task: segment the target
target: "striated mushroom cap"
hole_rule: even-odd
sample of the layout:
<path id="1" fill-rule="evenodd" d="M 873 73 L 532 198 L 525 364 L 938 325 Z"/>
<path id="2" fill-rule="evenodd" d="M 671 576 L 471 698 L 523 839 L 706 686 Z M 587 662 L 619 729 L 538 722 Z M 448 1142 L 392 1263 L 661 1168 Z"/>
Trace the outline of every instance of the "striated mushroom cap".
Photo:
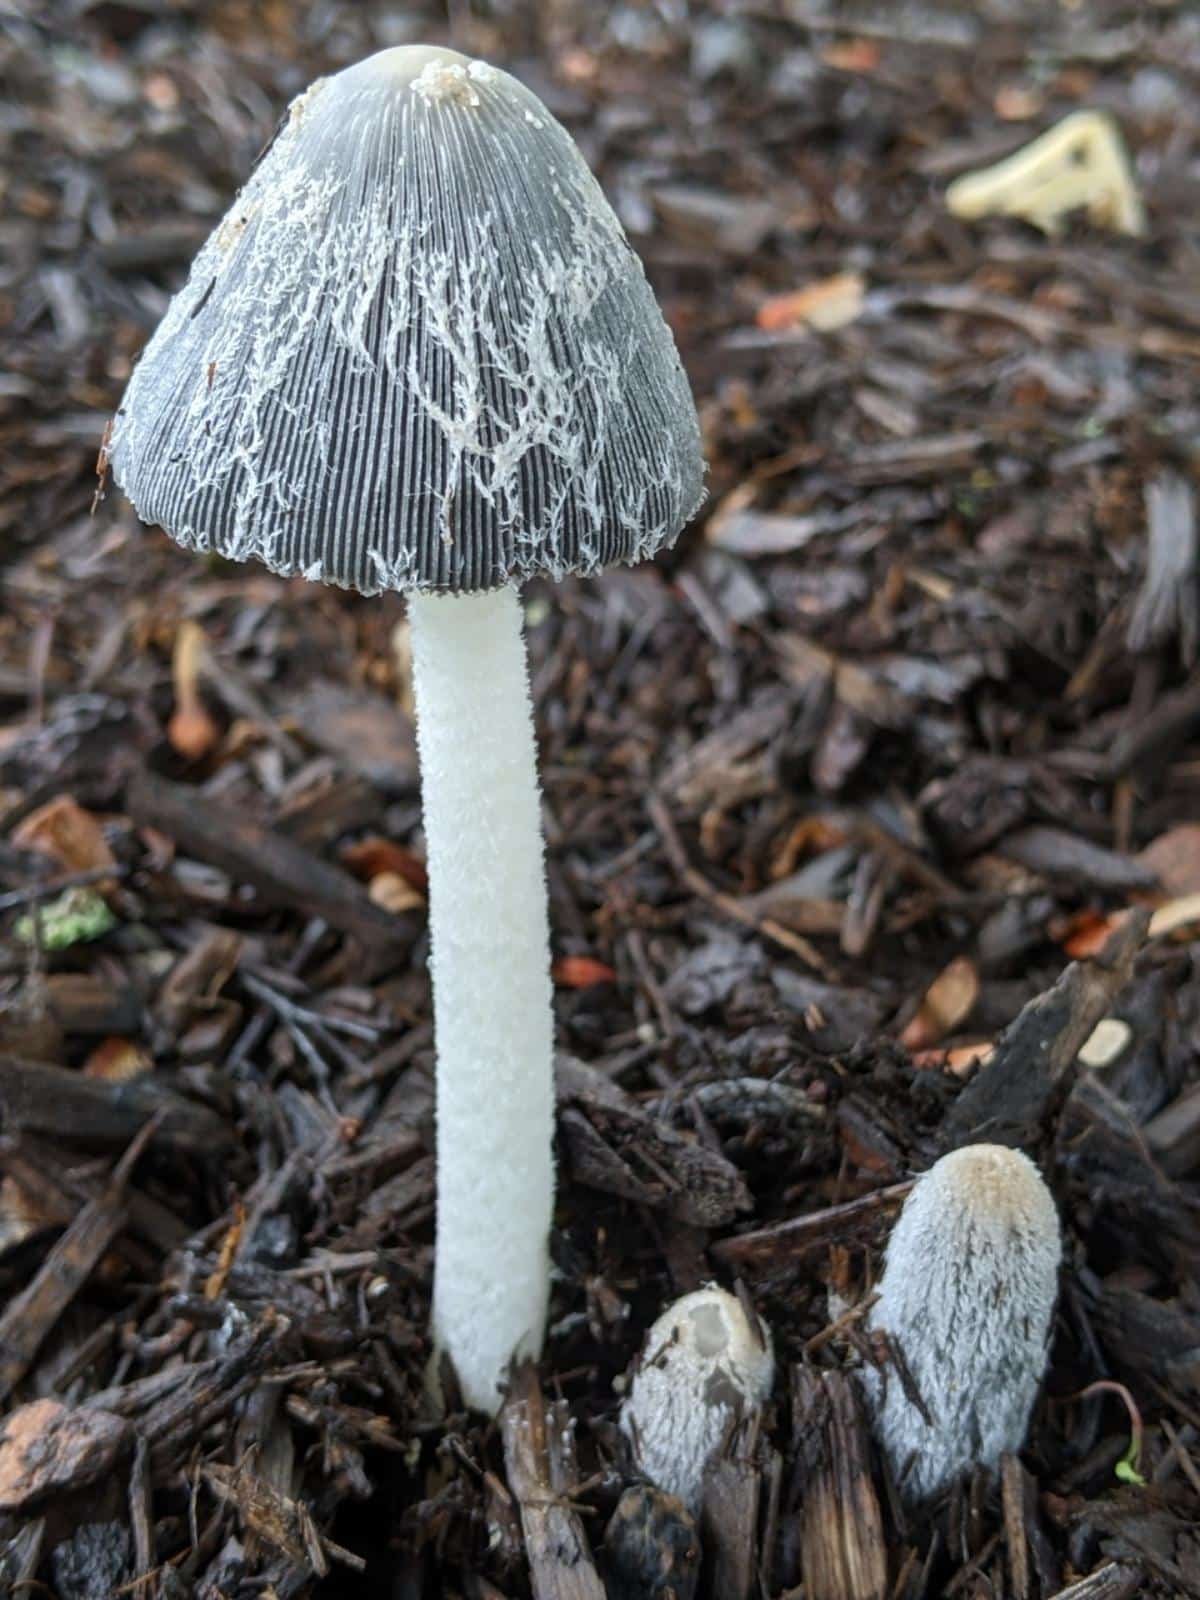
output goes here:
<path id="1" fill-rule="evenodd" d="M 438 47 L 389 48 L 311 87 L 297 98 L 235 203 L 203 248 L 131 377 L 107 447 L 116 479 L 144 521 L 161 524 L 181 545 L 360 590 L 483 590 L 543 572 L 558 577 L 645 558 L 673 541 L 702 498 L 703 467 L 695 408 L 674 344 L 635 253 L 571 138 L 532 93 L 507 73 Z"/>
<path id="2" fill-rule="evenodd" d="M 651 1326 L 621 1414 L 621 1427 L 631 1442 L 638 1468 L 658 1487 L 677 1497 L 694 1513 L 701 1500 L 705 1470 L 732 1424 L 762 1405 L 769 1396 L 774 1378 L 774 1357 L 769 1333 L 761 1317 L 752 1325 L 738 1298 L 712 1284 L 676 1300 Z"/>
<path id="3" fill-rule="evenodd" d="M 936 1494 L 976 1464 L 995 1470 L 1003 1453 L 1020 1450 L 1045 1366 L 1061 1256 L 1060 1226 L 1054 1201 L 1036 1166 L 1022 1151 L 980 1143 L 949 1152 L 916 1182 L 889 1239 L 885 1268 L 868 1324 L 898 1345 L 931 1419 L 928 1424 L 906 1395 L 897 1371 L 862 1370 L 861 1379 L 877 1437 L 906 1498 L 915 1503 Z"/>

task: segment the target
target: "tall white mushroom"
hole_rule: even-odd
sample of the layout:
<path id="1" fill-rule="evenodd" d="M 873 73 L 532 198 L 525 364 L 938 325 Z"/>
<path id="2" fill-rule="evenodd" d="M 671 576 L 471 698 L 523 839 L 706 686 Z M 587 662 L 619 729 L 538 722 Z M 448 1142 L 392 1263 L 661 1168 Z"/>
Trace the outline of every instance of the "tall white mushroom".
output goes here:
<path id="1" fill-rule="evenodd" d="M 572 140 L 534 95 L 506 73 L 441 48 L 384 50 L 299 95 L 236 202 L 205 245 L 132 376 L 107 447 L 117 480 L 141 515 L 187 546 L 368 593 L 392 588 L 409 594 L 429 876 L 438 1084 L 438 1226 L 433 1319 L 435 1342 L 451 1356 L 468 1402 L 494 1409 L 510 1357 L 539 1351 L 546 1311 L 552 1193 L 552 1025 L 547 906 L 531 708 L 517 584 L 534 575 L 592 574 L 610 563 L 639 561 L 672 542 L 701 499 L 703 466 L 695 408 L 675 348 L 639 262 Z"/>
<path id="2" fill-rule="evenodd" d="M 1002 1454 L 1020 1450 L 1045 1365 L 1061 1255 L 1059 1220 L 1052 1196 L 1032 1161 L 1020 1151 L 997 1145 L 971 1145 L 945 1155 L 921 1177 L 907 1199 L 889 1240 L 885 1268 L 868 1326 L 884 1330 L 906 1364 L 927 1414 L 910 1398 L 896 1370 L 863 1369 L 861 1380 L 878 1440 L 905 1497 L 915 1503 L 936 1494 L 975 1465 L 996 1469 Z"/>

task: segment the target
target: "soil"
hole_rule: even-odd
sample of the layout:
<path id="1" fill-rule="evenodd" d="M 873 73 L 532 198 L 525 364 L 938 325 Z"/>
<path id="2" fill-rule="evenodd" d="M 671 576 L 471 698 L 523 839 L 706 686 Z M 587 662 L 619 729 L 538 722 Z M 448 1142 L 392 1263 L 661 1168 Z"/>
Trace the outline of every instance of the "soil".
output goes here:
<path id="1" fill-rule="evenodd" d="M 790 0 L 601 5 L 542 0 L 442 7 L 234 0 L 39 0 L 0 15 L 0 583 L 0 1585 L 7 1594 L 217 1596 L 790 1596 L 817 1599 L 1200 1595 L 1200 599 L 1196 505 L 1200 380 L 1200 17 L 1183 0 L 1002 0 L 896 8 Z M 673 552 L 650 564 L 526 594 L 545 801 L 561 1072 L 553 1310 L 540 1372 L 520 1372 L 501 1420 L 431 1412 L 424 1387 L 434 1211 L 432 1054 L 423 847 L 402 600 L 360 598 L 189 555 L 144 526 L 95 465 L 105 428 L 140 348 L 294 94 L 377 47 L 419 39 L 452 43 L 518 73 L 574 133 L 641 253 L 694 383 L 710 467 L 707 505 Z M 1047 1376 L 1023 1452 L 914 1511 L 881 1468 L 847 1374 L 877 1354 L 861 1315 L 909 1181 L 947 1149 L 982 1138 L 1020 1145 L 1041 1165 L 1062 1215 L 1065 1261 Z M 644 1486 L 616 1426 L 623 1380 L 663 1304 L 711 1279 L 738 1290 L 774 1332 L 774 1399 L 726 1440 L 697 1526 Z M 1110 113 L 1128 149 L 1142 232 L 1114 231 L 1112 209 L 1072 209 L 1051 233 L 1015 216 L 956 217 L 946 189 L 1082 109 Z"/>

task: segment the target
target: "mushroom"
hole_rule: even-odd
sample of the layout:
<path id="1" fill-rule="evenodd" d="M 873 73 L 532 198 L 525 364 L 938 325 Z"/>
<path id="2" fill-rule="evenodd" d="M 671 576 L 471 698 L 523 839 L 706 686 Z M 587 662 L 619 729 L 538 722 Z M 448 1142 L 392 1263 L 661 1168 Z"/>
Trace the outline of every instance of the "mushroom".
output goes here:
<path id="1" fill-rule="evenodd" d="M 440 47 L 390 48 L 312 86 L 297 98 L 233 206 L 204 246 L 132 375 L 105 451 L 138 514 L 186 546 L 371 594 L 390 588 L 408 594 L 429 877 L 437 1073 L 438 1218 L 433 1315 L 434 1347 L 450 1355 L 467 1402 L 494 1410 L 510 1358 L 540 1351 L 548 1294 L 548 1236 L 553 1194 L 553 1038 L 546 887 L 533 728 L 518 584 L 534 575 L 592 574 L 611 563 L 640 561 L 673 541 L 702 498 L 703 465 L 695 407 L 676 351 L 639 261 L 572 140 L 536 97 L 508 74 Z"/>
<path id="2" fill-rule="evenodd" d="M 733 1424 L 757 1409 L 768 1398 L 774 1379 L 774 1360 L 769 1332 L 760 1318 L 748 1316 L 739 1299 L 712 1284 L 674 1302 L 649 1329 L 621 1415 L 621 1427 L 629 1439 L 638 1468 L 659 1488 L 677 1497 L 695 1515 L 702 1497 L 705 1470 Z"/>
<path id="3" fill-rule="evenodd" d="M 980 1143 L 947 1154 L 916 1182 L 890 1235 L 884 1274 L 867 1325 L 897 1347 L 927 1415 L 923 1415 L 895 1368 L 861 1370 L 861 1382 L 878 1441 L 904 1497 L 914 1505 L 933 1496 L 975 1465 L 996 1469 L 1002 1454 L 1020 1450 L 1045 1366 L 1061 1253 L 1059 1221 L 1052 1197 L 1033 1162 L 1020 1150 Z"/>

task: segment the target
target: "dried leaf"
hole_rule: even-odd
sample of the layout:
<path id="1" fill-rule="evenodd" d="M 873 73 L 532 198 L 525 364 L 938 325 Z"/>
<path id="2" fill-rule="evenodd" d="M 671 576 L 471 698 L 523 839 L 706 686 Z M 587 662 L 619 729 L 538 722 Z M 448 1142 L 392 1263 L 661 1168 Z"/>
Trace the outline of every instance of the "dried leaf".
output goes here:
<path id="1" fill-rule="evenodd" d="M 587 988 L 616 981 L 617 975 L 613 968 L 593 958 L 584 956 L 565 956 L 554 960 L 552 967 L 552 977 L 559 986 L 569 988 Z"/>
<path id="2" fill-rule="evenodd" d="M 964 1078 L 993 1055 L 995 1047 L 993 1043 L 985 1041 L 951 1048 L 931 1048 L 914 1052 L 911 1058 L 913 1066 L 921 1070 L 940 1069 L 955 1077 Z"/>
<path id="3" fill-rule="evenodd" d="M 1127 913 L 1123 911 L 1105 914 L 1092 910 L 1085 910 L 1072 917 L 1067 924 L 1061 942 L 1064 952 L 1074 960 L 1087 959 L 1095 956 L 1100 952 L 1113 932 L 1125 919 Z"/>
<path id="4" fill-rule="evenodd" d="M 428 877 L 425 864 L 411 851 L 382 836 L 370 836 L 345 848 L 340 855 L 344 866 L 357 877 L 368 882 L 382 873 L 393 873 L 403 878 L 412 889 L 425 896 L 428 890 Z"/>
<path id="5" fill-rule="evenodd" d="M 821 59 L 824 64 L 837 70 L 853 73 L 870 74 L 878 68 L 881 57 L 880 45 L 875 40 L 864 38 L 853 38 L 848 40 L 830 43 L 821 52 Z"/>
<path id="6" fill-rule="evenodd" d="M 29 814 L 13 833 L 13 842 L 20 847 L 36 851 L 49 857 L 69 872 L 85 872 L 115 865 L 115 858 L 105 838 L 99 820 L 68 795 L 61 795 Z"/>
<path id="7" fill-rule="evenodd" d="M 1200 823 L 1183 823 L 1160 835 L 1138 854 L 1137 861 L 1153 872 L 1168 895 L 1179 897 L 1200 893 Z"/>
<path id="8" fill-rule="evenodd" d="M 951 961 L 931 984 L 918 1009 L 900 1035 L 901 1042 L 909 1049 L 922 1049 L 935 1044 L 965 1021 L 975 1004 L 979 991 L 979 977 L 974 965 L 968 957 L 960 956 Z"/>
<path id="9" fill-rule="evenodd" d="M 113 1082 L 123 1082 L 152 1070 L 153 1063 L 146 1053 L 130 1038 L 119 1036 L 109 1036 L 101 1041 L 91 1052 L 84 1064 L 83 1071 L 87 1076 Z"/>
<path id="10" fill-rule="evenodd" d="M 379 873 L 369 881 L 368 892 L 370 900 L 393 914 L 397 914 L 423 907 L 426 898 L 417 890 L 399 872 L 385 871 Z"/>
<path id="11" fill-rule="evenodd" d="M 856 320 L 862 311 L 866 283 L 859 274 L 848 271 L 804 286 L 797 290 L 769 297 L 760 307 L 755 321 L 763 331 L 777 332 L 805 325 L 824 332 L 833 331 Z"/>

